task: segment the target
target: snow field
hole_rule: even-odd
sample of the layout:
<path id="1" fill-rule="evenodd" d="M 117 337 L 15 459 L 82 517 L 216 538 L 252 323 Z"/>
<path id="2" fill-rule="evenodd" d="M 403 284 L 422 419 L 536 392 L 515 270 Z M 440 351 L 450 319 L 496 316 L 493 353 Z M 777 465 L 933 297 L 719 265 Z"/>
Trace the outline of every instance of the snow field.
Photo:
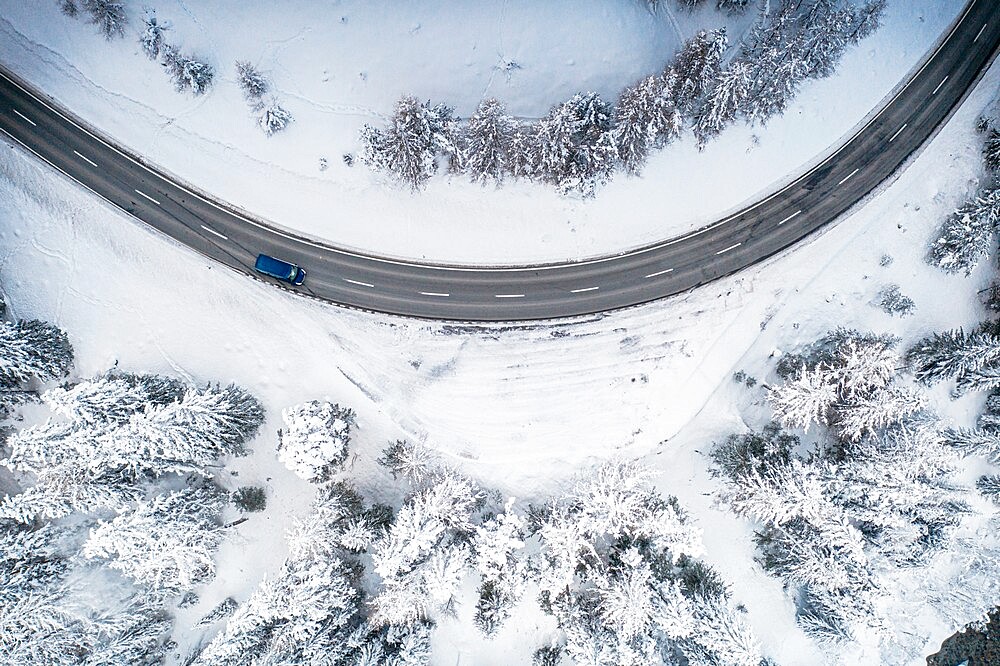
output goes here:
<path id="1" fill-rule="evenodd" d="M 107 44 L 89 24 L 62 16 L 55 3 L 0 0 L 0 60 L 74 111 L 146 157 L 201 188 L 276 223 L 341 245 L 388 255 L 447 262 L 494 263 L 554 261 L 605 254 L 666 238 L 709 223 L 815 159 L 866 115 L 913 67 L 965 4 L 960 0 L 890 0 L 883 28 L 847 54 L 833 78 L 808 83 L 786 113 L 765 128 L 733 127 L 699 154 L 690 136 L 652 157 L 641 179 L 619 176 L 592 201 L 560 196 L 546 186 L 526 182 L 510 183 L 499 190 L 474 185 L 461 178 L 434 178 L 425 192 L 414 194 L 387 183 L 361 166 L 347 168 L 340 156 L 358 149 L 357 132 L 365 122 L 379 125 L 402 93 L 452 105 L 466 118 L 483 96 L 498 96 L 516 116 L 537 117 L 578 91 L 595 90 L 609 101 L 641 76 L 659 71 L 685 37 L 726 23 L 733 42 L 748 28 L 752 11 L 735 20 L 713 11 L 711 2 L 694 12 L 681 11 L 668 1 L 654 17 L 636 0 L 470 3 L 429 0 L 402 8 L 383 2 L 345 1 L 320 7 L 303 0 L 278 4 L 164 0 L 130 5 L 132 33 Z M 146 5 L 157 11 L 158 20 L 173 23 L 166 38 L 216 66 L 217 84 L 203 98 L 175 93 L 161 67 L 142 56 L 136 38 Z M 251 60 L 270 78 L 280 101 L 296 118 L 288 130 L 267 140 L 256 126 L 235 84 L 234 60 Z M 320 172 L 319 158 L 326 158 L 330 168 Z M 508 59 L 522 67 L 504 71 Z"/>

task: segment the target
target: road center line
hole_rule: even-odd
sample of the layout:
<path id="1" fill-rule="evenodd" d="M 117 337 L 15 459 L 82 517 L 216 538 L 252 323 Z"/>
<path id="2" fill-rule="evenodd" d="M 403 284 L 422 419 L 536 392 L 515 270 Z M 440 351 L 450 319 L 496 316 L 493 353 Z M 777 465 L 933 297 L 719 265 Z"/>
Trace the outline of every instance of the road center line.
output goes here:
<path id="1" fill-rule="evenodd" d="M 985 30 L 988 24 L 984 23 L 982 27 L 978 33 L 977 34 L 973 41 L 974 43 L 977 42 Z"/>
<path id="2" fill-rule="evenodd" d="M 599 288 L 599 286 L 594 286 L 592 287 L 583 288 L 571 290 L 570 289 L 571 293 L 579 293 L 592 291 L 600 289 Z"/>
<path id="3" fill-rule="evenodd" d="M 433 292 L 419 292 L 421 295 L 437 297 L 449 297 L 450 295 L 449 293 Z"/>
<path id="4" fill-rule="evenodd" d="M 94 167 L 97 168 L 98 166 L 95 162 L 73 149 L 73 153 Z"/>
<path id="5" fill-rule="evenodd" d="M 933 91 L 931 95 L 935 95 L 941 87 L 947 80 L 950 77 L 947 74 Z"/>
<path id="6" fill-rule="evenodd" d="M 16 109 L 13 109 L 14 113 L 15 113 L 33 126 L 37 126 L 36 123 L 22 113 Z"/>
<path id="7" fill-rule="evenodd" d="M 720 255 L 736 248 L 742 245 L 742 242 L 739 242 L 715 253 L 716 255 Z"/>
<path id="8" fill-rule="evenodd" d="M 794 213 L 790 215 L 778 222 L 778 225 L 781 225 L 787 222 L 797 216 L 803 211 L 799 210 Z"/>
<path id="9" fill-rule="evenodd" d="M 138 194 L 147 199 L 157 205 L 161 205 L 161 203 L 160 202 L 141 191 L 137 189 L 133 190 Z"/>
<path id="10" fill-rule="evenodd" d="M 200 225 L 202 229 L 218 237 L 228 241 L 228 237 L 204 225 Z"/>
<path id="11" fill-rule="evenodd" d="M 355 280 L 347 278 L 343 278 L 343 280 L 349 283 L 357 285 L 372 288 L 375 286 L 373 284 Z"/>
<path id="12" fill-rule="evenodd" d="M 838 182 L 838 186 L 843 184 L 848 180 L 854 176 L 859 170 L 859 168 L 857 168 L 853 170 L 853 171 L 840 181 Z"/>
<path id="13" fill-rule="evenodd" d="M 896 138 L 897 138 L 900 133 L 907 127 L 908 123 L 904 123 L 892 136 L 889 140 L 890 144 Z"/>
<path id="14" fill-rule="evenodd" d="M 498 294 L 494 296 L 497 298 L 523 298 L 525 294 Z"/>
<path id="15" fill-rule="evenodd" d="M 671 272 L 675 269 L 671 268 L 663 270 L 646 275 L 645 278 L 651 278 Z"/>

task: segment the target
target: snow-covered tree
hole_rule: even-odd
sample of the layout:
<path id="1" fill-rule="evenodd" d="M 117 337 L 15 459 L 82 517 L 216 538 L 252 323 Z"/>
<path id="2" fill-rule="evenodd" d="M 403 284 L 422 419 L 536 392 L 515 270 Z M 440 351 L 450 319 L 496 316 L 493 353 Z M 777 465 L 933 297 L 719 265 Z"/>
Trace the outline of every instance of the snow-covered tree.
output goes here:
<path id="1" fill-rule="evenodd" d="M 685 114 L 690 114 L 718 77 L 720 72 L 722 57 L 728 46 L 728 39 L 724 28 L 713 32 L 700 31 L 692 38 L 686 42 L 681 50 L 676 56 L 673 67 L 676 77 L 674 84 L 674 97 L 678 108 Z"/>
<path id="2" fill-rule="evenodd" d="M 547 116 L 538 122 L 535 129 L 533 159 L 536 176 L 556 186 L 564 193 L 575 191 L 587 196 L 593 195 L 597 187 L 609 180 L 617 158 L 614 137 L 611 131 L 612 124 L 611 109 L 596 93 L 576 94 L 572 99 L 552 108 Z"/>
<path id="3" fill-rule="evenodd" d="M 983 330 L 977 330 L 967 334 L 961 328 L 939 333 L 935 333 L 915 343 L 906 353 L 906 361 L 917 379 L 928 386 L 944 379 L 959 376 L 988 367 L 996 365 L 1000 360 L 1000 338 L 990 332 Z"/>
<path id="4" fill-rule="evenodd" d="M 1000 132 L 994 129 L 990 131 L 984 143 L 982 152 L 983 156 L 983 162 L 987 169 L 994 172 L 1000 171 Z"/>
<path id="5" fill-rule="evenodd" d="M 159 59 L 161 49 L 164 44 L 164 33 L 169 27 L 158 22 L 154 12 L 151 12 L 144 21 L 143 31 L 140 34 L 139 43 L 144 54 L 150 59 L 155 61 Z"/>
<path id="6" fill-rule="evenodd" d="M 460 157 L 456 148 L 456 122 L 449 107 L 442 105 L 431 106 L 429 102 L 421 102 L 410 96 L 404 96 L 398 101 L 388 127 L 382 131 L 366 124 L 361 133 L 362 148 L 359 154 L 360 159 L 374 170 L 387 172 L 407 184 L 414 190 L 420 189 L 437 170 L 437 154 L 444 154 L 457 161 Z"/>
<path id="7" fill-rule="evenodd" d="M 803 366 L 797 378 L 772 389 L 769 396 L 777 420 L 786 427 L 803 428 L 806 432 L 813 423 L 826 425 L 829 421 L 829 411 L 838 398 L 837 386 L 832 380 L 832 372 L 823 365 L 811 370 Z"/>
<path id="8" fill-rule="evenodd" d="M 746 10 L 753 2 L 753 0 L 717 0 L 716 5 L 720 11 L 725 11 L 732 14 L 736 13 L 740 13 Z"/>
<path id="9" fill-rule="evenodd" d="M 266 136 L 270 137 L 275 133 L 284 130 L 293 119 L 292 114 L 275 101 L 272 102 L 265 106 L 258 119 L 258 124 L 264 132 Z"/>
<path id="10" fill-rule="evenodd" d="M 394 478 L 401 477 L 413 484 L 417 485 L 421 484 L 430 477 L 440 466 L 436 456 L 430 449 L 422 445 L 410 443 L 404 440 L 398 440 L 385 448 L 382 455 L 377 462 L 390 470 Z"/>
<path id="11" fill-rule="evenodd" d="M 491 180 L 499 184 L 504 180 L 505 175 L 512 173 L 518 160 L 524 158 L 512 152 L 516 147 L 514 138 L 519 133 L 519 123 L 507 113 L 502 103 L 495 99 L 490 98 L 483 101 L 469 120 L 467 127 L 461 136 L 460 148 L 462 155 L 461 163 L 474 182 L 484 182 Z"/>
<path id="12" fill-rule="evenodd" d="M 662 76 L 646 77 L 635 85 L 623 90 L 614 109 L 613 135 L 618 157 L 628 173 L 637 173 L 643 165 L 649 150 L 656 146 L 665 144 L 678 136 L 682 128 L 683 120 L 673 101 L 673 70 Z"/>
<path id="13" fill-rule="evenodd" d="M 75 0 L 57 0 L 61 11 L 65 15 L 74 18 L 78 16 L 79 10 L 79 6 L 77 5 Z"/>
<path id="14" fill-rule="evenodd" d="M 949 217 L 941 228 L 938 237 L 932 242 L 927 260 L 932 264 L 950 273 L 963 272 L 968 276 L 983 257 L 992 250 L 996 243 L 997 224 L 1000 219 L 1000 188 L 983 190 L 971 201 L 965 204 Z"/>
<path id="15" fill-rule="evenodd" d="M 62 377 L 69 373 L 73 362 L 73 350 L 66 334 L 53 325 L 37 320 L 23 320 L 16 322 L 0 322 L 0 387 L 12 388 L 23 384 L 33 378 L 45 381 Z"/>
<path id="16" fill-rule="evenodd" d="M 476 526 L 472 543 L 475 565 L 481 579 L 479 594 L 474 621 L 483 633 L 489 635 L 496 631 L 509 615 L 511 608 L 521 596 L 528 575 L 526 561 L 518 556 L 524 545 L 526 526 L 523 520 L 514 510 L 514 501 L 511 497 L 505 505 L 502 513 L 492 516 L 481 525 Z"/>
<path id="17" fill-rule="evenodd" d="M 473 531 L 472 517 L 481 493 L 471 482 L 452 472 L 441 469 L 426 488 L 419 491 L 404 504 L 386 533 L 374 544 L 372 558 L 374 571 L 381 577 L 381 588 L 372 601 L 372 623 L 377 626 L 413 624 L 419 620 L 431 619 L 436 612 L 450 608 L 470 561 L 470 551 L 464 542 Z"/>
<path id="18" fill-rule="evenodd" d="M 151 405 L 166 405 L 182 400 L 187 389 L 182 382 L 174 378 L 159 375 L 124 373 L 113 371 L 89 380 L 48 390 L 42 396 L 42 400 L 55 414 L 77 422 L 89 425 L 114 424 L 124 424 L 134 415 Z"/>
<path id="19" fill-rule="evenodd" d="M 169 44 L 163 44 L 160 49 L 161 62 L 174 84 L 175 88 L 178 92 L 190 91 L 195 95 L 202 95 L 208 90 L 214 80 L 214 68 L 206 62 L 183 55 L 177 48 Z"/>
<path id="20" fill-rule="evenodd" d="M 279 431 L 278 458 L 289 469 L 307 481 L 320 482 L 328 480 L 335 471 L 342 467 L 347 458 L 352 429 L 356 423 L 354 411 L 326 401 L 311 401 L 283 410 L 282 415 L 286 427 Z"/>
<path id="21" fill-rule="evenodd" d="M 237 75 L 237 82 L 246 100 L 252 104 L 257 104 L 270 89 L 270 85 L 268 81 L 256 67 L 247 61 L 237 61 L 235 64 Z"/>
<path id="22" fill-rule="evenodd" d="M 125 29 L 128 24 L 128 19 L 124 3 L 117 0 L 81 0 L 82 7 L 88 15 L 88 20 L 97 26 L 102 35 L 109 40 L 115 37 L 124 37 Z"/>
<path id="23" fill-rule="evenodd" d="M 723 129 L 734 121 L 740 113 L 744 111 L 754 83 L 751 77 L 751 68 L 745 61 L 736 60 L 719 73 L 711 88 L 709 88 L 704 102 L 695 117 L 693 130 L 701 147 L 710 139 L 718 135 Z"/>
<path id="24" fill-rule="evenodd" d="M 212 578 L 215 572 L 214 553 L 224 536 L 219 517 L 226 500 L 224 493 L 207 485 L 201 488 L 190 488 L 155 497 L 149 501 L 140 503 L 134 511 L 119 516 L 108 522 L 102 521 L 91 532 L 82 549 L 84 557 L 110 559 L 110 567 L 118 570 L 139 584 L 147 585 L 156 590 L 175 594 L 187 591 Z"/>
<path id="25" fill-rule="evenodd" d="M 979 491 L 994 502 L 1000 505 L 1000 475 L 982 475 L 976 482 L 976 486 Z"/>

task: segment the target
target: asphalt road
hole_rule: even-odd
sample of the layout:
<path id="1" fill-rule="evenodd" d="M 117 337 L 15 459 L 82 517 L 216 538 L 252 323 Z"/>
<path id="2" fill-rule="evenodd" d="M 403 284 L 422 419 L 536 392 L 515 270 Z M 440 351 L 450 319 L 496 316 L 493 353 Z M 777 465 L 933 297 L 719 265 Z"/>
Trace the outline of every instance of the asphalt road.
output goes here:
<path id="1" fill-rule="evenodd" d="M 179 242 L 204 255 L 250 275 L 257 253 L 265 253 L 301 265 L 309 274 L 304 286 L 292 288 L 264 277 L 269 282 L 334 303 L 378 312 L 435 319 L 470 321 L 507 321 L 560 318 L 623 308 L 677 294 L 746 268 L 787 248 L 834 221 L 897 171 L 951 114 L 996 55 L 1000 41 L 1000 8 L 995 0 L 972 0 L 944 40 L 911 79 L 846 141 L 816 166 L 756 203 L 716 223 L 687 235 L 616 255 L 577 262 L 543 265 L 500 267 L 449 266 L 394 260 L 347 250 L 280 231 L 170 177 L 90 127 L 0 67 L 0 128 L 12 146 L 15 142 L 103 198 Z"/>

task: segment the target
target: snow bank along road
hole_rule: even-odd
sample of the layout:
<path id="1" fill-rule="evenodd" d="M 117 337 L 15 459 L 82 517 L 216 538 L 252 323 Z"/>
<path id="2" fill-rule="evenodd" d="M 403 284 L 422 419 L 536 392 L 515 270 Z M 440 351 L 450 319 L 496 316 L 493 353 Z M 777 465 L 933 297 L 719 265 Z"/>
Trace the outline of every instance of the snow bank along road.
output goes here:
<path id="1" fill-rule="evenodd" d="M 486 267 L 436 265 L 365 255 L 300 237 L 243 213 L 177 180 L 92 129 L 5 69 L 0 67 L 0 130 L 10 139 L 114 205 L 204 255 L 250 275 L 258 252 L 300 264 L 309 274 L 304 286 L 290 289 L 330 302 L 384 313 L 462 321 L 508 321 L 575 316 L 630 306 L 676 294 L 743 269 L 788 247 L 836 219 L 894 173 L 950 115 L 995 57 L 1000 41 L 1000 17 L 995 0 L 971 0 L 948 33 L 907 83 L 830 155 L 790 183 L 743 210 L 691 234 L 616 255 L 577 262 L 530 266 Z"/>

